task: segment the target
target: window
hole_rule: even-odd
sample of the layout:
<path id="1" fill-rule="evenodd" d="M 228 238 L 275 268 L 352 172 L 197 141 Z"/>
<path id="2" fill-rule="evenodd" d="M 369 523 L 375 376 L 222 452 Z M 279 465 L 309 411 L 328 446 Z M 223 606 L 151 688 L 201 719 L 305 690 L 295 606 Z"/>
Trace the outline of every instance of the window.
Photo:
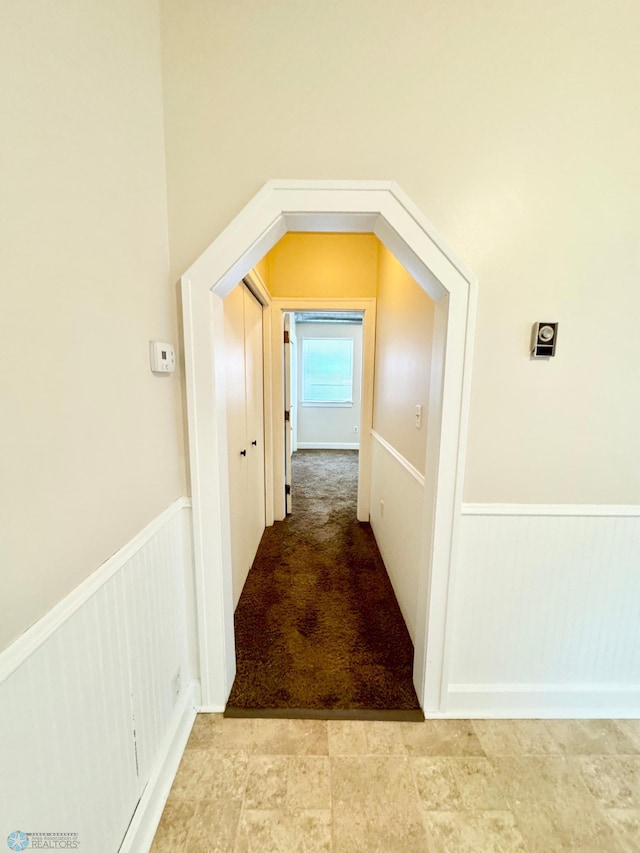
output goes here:
<path id="1" fill-rule="evenodd" d="M 353 339 L 327 339 L 305 338 L 302 342 L 302 403 L 350 405 L 353 401 Z"/>

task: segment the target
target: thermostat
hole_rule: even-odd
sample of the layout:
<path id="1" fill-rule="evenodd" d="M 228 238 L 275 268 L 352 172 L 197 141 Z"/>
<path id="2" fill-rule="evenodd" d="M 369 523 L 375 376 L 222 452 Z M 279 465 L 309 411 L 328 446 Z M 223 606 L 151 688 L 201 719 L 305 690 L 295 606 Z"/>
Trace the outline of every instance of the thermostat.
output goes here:
<path id="1" fill-rule="evenodd" d="M 549 358 L 555 356 L 556 347 L 558 324 L 557 322 L 545 322 L 539 321 L 533 325 L 532 331 L 531 352 L 532 359 Z"/>
<path id="2" fill-rule="evenodd" d="M 150 341 L 150 362 L 151 370 L 155 373 L 168 373 L 175 371 L 175 354 L 173 345 L 165 342 Z"/>

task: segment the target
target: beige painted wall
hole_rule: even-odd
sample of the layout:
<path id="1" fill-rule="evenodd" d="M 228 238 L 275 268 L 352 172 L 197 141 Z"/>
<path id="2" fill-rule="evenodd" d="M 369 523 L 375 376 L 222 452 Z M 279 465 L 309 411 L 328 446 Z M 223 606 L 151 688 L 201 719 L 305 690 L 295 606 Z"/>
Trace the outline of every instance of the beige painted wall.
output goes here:
<path id="1" fill-rule="evenodd" d="M 378 240 L 372 235 L 287 233 L 266 256 L 268 284 L 273 297 L 302 298 L 312 297 L 335 298 L 345 297 L 358 298 L 376 297 L 377 260 Z"/>
<path id="2" fill-rule="evenodd" d="M 640 116 L 636 107 L 640 57 L 636 44 L 640 15 L 638 0 L 620 0 L 615 6 L 578 0 L 468 3 L 365 0 L 311 4 L 277 0 L 263 5 L 186 0 L 163 0 L 169 203 L 173 276 L 184 271 L 269 178 L 396 179 L 480 279 L 465 496 L 469 501 L 640 503 L 640 395 L 638 389 L 640 290 Z M 559 320 L 558 356 L 550 363 L 530 362 L 527 349 L 533 321 Z"/>
<path id="3" fill-rule="evenodd" d="M 0 553 L 1 649 L 42 615 L 186 490 L 178 375 L 156 378 L 149 372 L 148 341 L 153 338 L 178 342 L 175 287 L 169 279 L 160 64 L 159 19 L 155 0 L 73 0 L 61 5 L 32 1 L 3 4 L 0 25 L 0 112 L 3 128 L 0 138 L 2 309 L 0 316 L 2 439 L 0 446 Z"/>
<path id="4" fill-rule="evenodd" d="M 426 442 L 427 437 L 434 303 L 386 248 L 380 244 L 377 314 L 373 428 L 422 474 L 425 470 Z M 422 405 L 422 423 L 420 429 L 415 426 L 416 405 Z"/>

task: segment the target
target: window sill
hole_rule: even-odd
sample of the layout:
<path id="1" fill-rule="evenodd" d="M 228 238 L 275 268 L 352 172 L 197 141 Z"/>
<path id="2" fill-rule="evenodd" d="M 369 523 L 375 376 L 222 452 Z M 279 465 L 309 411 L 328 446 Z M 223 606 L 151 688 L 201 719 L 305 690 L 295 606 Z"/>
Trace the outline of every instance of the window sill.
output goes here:
<path id="1" fill-rule="evenodd" d="M 314 407 L 337 408 L 353 408 L 353 401 L 342 402 L 332 401 L 302 401 L 301 403 L 302 407 Z"/>

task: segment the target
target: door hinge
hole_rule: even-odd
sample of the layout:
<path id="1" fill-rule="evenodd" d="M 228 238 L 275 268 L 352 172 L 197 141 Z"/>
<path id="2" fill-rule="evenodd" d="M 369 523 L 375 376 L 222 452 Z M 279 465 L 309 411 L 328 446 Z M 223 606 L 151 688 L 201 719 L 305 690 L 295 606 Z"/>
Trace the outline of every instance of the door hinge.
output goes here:
<path id="1" fill-rule="evenodd" d="M 285 410 L 284 414 L 284 418 L 285 422 L 289 422 L 290 420 L 290 411 Z"/>
<path id="2" fill-rule="evenodd" d="M 290 331 L 286 330 L 284 332 L 284 343 L 286 344 L 290 343 L 290 337 L 289 332 Z"/>
<path id="3" fill-rule="evenodd" d="M 291 486 L 288 484 L 286 484 L 285 487 L 285 493 L 288 497 L 291 493 Z"/>

